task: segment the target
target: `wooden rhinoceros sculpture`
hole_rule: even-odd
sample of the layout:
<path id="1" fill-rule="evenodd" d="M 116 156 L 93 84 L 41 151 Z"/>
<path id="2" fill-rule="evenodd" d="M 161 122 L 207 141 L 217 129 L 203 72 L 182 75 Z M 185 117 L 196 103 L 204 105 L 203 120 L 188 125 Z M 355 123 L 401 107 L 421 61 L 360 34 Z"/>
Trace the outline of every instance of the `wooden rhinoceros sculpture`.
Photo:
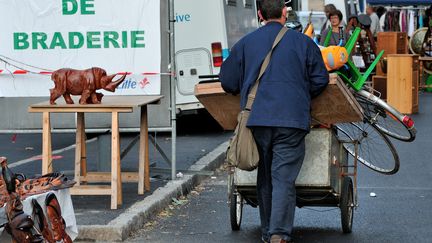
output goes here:
<path id="1" fill-rule="evenodd" d="M 89 103 L 93 104 L 97 104 L 101 103 L 103 93 L 97 93 L 96 90 L 101 89 L 113 92 L 124 80 L 127 74 L 125 74 L 120 78 L 114 82 L 112 81 L 116 74 L 107 76 L 106 70 L 96 67 L 83 70 L 79 70 L 64 68 L 57 70 L 52 73 L 51 78 L 55 82 L 55 87 L 50 90 L 50 104 L 55 104 L 55 100 L 62 95 L 68 105 L 74 103 L 70 95 L 81 95 L 79 102 L 81 104 L 85 104 Z"/>

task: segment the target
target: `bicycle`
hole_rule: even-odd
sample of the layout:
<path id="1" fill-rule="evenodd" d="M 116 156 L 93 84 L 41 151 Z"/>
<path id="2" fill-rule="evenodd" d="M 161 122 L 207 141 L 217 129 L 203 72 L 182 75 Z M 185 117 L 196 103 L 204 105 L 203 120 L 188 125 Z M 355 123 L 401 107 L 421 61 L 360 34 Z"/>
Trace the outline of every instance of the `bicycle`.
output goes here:
<path id="1" fill-rule="evenodd" d="M 357 141 L 358 145 L 358 151 L 353 144 L 345 143 L 345 147 L 350 154 L 358 159 L 361 163 L 375 171 L 385 174 L 394 174 L 398 171 L 400 164 L 399 157 L 393 145 L 387 136 L 406 142 L 410 142 L 415 139 L 416 131 L 413 120 L 408 116 L 402 114 L 384 101 L 378 96 L 374 95 L 374 91 L 370 92 L 364 89 L 365 83 L 382 56 L 384 51 L 381 51 L 373 62 L 363 75 L 350 59 L 348 60 L 345 68 L 341 68 L 335 71 L 338 75 L 351 89 L 353 95 L 363 109 L 363 114 L 364 118 L 362 122 L 336 124 L 337 130 L 341 132 L 337 135 L 343 140 Z M 361 29 L 357 27 L 345 45 L 348 55 L 350 55 L 354 47 Z"/>
<path id="2" fill-rule="evenodd" d="M 402 141 L 410 142 L 415 139 L 416 129 L 415 129 L 413 120 L 408 116 L 404 115 L 372 93 L 362 89 L 365 83 L 385 51 L 381 51 L 373 62 L 363 75 L 350 59 L 347 63 L 348 69 L 340 69 L 336 71 L 343 81 L 349 85 L 356 92 L 353 92 L 359 102 L 367 111 L 365 114 L 370 122 L 376 125 L 384 133 L 389 136 Z M 347 42 L 345 46 L 349 55 L 352 52 L 357 38 L 360 33 L 360 28 L 357 27 L 352 36 Z"/>

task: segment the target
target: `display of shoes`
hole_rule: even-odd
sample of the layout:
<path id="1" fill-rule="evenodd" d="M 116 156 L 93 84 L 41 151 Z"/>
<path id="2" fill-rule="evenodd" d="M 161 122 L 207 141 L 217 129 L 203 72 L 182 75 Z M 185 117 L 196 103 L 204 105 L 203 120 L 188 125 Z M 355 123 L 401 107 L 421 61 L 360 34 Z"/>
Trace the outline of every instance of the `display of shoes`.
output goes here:
<path id="1" fill-rule="evenodd" d="M 48 193 L 45 202 L 47 218 L 45 216 L 42 208 L 35 199 L 32 200 L 33 212 L 33 218 L 23 211 L 22 200 L 30 196 L 52 191 L 71 187 L 76 183 L 72 180 L 68 180 L 64 174 L 58 173 L 51 173 L 33 178 L 27 179 L 25 175 L 21 174 L 15 174 L 7 167 L 7 159 L 4 157 L 0 157 L 1 172 L 0 181 L 0 207 L 6 206 L 5 211 L 8 221 L 4 226 L 6 230 L 12 237 L 14 243 L 37 243 L 42 242 L 55 243 L 60 241 L 64 243 L 71 243 L 72 241 L 66 231 L 66 224 L 61 214 L 61 208 L 56 196 L 53 192 Z"/>

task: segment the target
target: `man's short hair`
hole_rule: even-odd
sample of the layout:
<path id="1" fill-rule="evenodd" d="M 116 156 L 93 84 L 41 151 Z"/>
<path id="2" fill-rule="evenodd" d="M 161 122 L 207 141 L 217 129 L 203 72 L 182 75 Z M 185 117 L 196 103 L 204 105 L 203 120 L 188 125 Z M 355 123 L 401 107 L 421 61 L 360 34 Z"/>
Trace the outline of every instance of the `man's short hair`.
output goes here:
<path id="1" fill-rule="evenodd" d="M 282 11 L 285 6 L 285 4 L 284 0 L 262 0 L 258 2 L 258 6 L 262 16 L 265 20 L 274 19 L 278 19 L 282 17 Z"/>
<path id="2" fill-rule="evenodd" d="M 338 16 L 339 20 L 342 21 L 343 15 L 341 11 L 336 9 L 336 10 L 331 11 L 329 14 L 329 19 L 333 16 Z"/>

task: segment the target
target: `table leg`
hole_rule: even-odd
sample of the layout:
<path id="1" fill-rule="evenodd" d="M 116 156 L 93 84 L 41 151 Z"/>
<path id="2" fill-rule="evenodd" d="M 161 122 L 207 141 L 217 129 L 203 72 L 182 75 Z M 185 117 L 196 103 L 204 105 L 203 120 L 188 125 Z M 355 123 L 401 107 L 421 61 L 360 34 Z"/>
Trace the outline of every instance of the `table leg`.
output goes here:
<path id="1" fill-rule="evenodd" d="M 150 184 L 149 161 L 149 156 L 148 133 L 148 127 L 147 106 L 145 105 L 141 107 L 140 130 L 140 139 L 139 158 L 139 162 L 138 185 L 138 194 L 142 195 L 146 191 L 150 191 Z"/>
<path id="2" fill-rule="evenodd" d="M 112 192 L 111 199 L 111 209 L 116 209 L 118 205 L 122 205 L 122 191 L 121 176 L 120 147 L 119 124 L 118 112 L 112 112 L 112 134 L 111 159 L 112 163 L 111 168 L 112 173 L 111 178 L 111 188 Z"/>
<path id="3" fill-rule="evenodd" d="M 42 146 L 42 175 L 53 172 L 52 163 L 52 157 L 51 136 L 50 114 L 49 112 L 43 112 L 43 128 L 42 141 L 43 139 Z"/>
<path id="4" fill-rule="evenodd" d="M 82 166 L 82 159 L 83 153 L 82 155 L 83 150 L 82 145 L 83 147 L 83 135 L 85 127 L 84 124 L 84 113 L 82 112 L 77 112 L 76 115 L 77 115 L 76 120 L 77 118 L 76 138 L 75 159 L 75 177 L 76 185 L 79 186 L 80 184 L 80 179 Z"/>
<path id="5" fill-rule="evenodd" d="M 85 127 L 85 123 L 84 112 L 82 118 L 82 125 L 81 144 L 81 175 L 85 177 L 86 175 L 87 177 L 87 168 L 86 149 L 86 138 Z"/>
<path id="6" fill-rule="evenodd" d="M 422 90 L 423 89 L 427 88 L 426 80 L 424 80 L 424 68 L 423 64 L 424 66 L 424 61 L 420 60 L 419 63 L 419 84 L 420 82 L 419 88 L 420 86 Z"/>

